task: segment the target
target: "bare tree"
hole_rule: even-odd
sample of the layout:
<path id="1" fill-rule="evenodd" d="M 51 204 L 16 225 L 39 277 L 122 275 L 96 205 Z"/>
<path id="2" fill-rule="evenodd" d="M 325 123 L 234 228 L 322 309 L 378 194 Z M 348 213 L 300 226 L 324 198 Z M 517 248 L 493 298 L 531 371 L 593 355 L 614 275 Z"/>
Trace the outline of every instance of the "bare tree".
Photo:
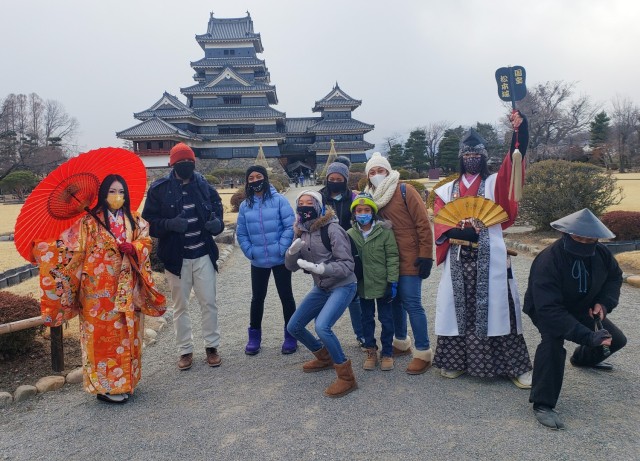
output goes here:
<path id="1" fill-rule="evenodd" d="M 616 96 L 612 101 L 613 111 L 612 116 L 614 132 L 617 147 L 619 163 L 619 172 L 624 172 L 628 162 L 627 161 L 631 153 L 631 146 L 634 137 L 640 128 L 640 109 L 627 97 Z"/>
<path id="2" fill-rule="evenodd" d="M 531 159 L 559 158 L 572 144 L 572 138 L 577 134 L 588 130 L 590 122 L 600 109 L 599 105 L 594 105 L 587 94 L 573 97 L 575 82 L 549 81 L 544 83 L 538 84 L 529 89 L 527 96 L 518 105 L 519 109 L 529 118 L 529 131 L 530 137 L 529 148 Z"/>
<path id="3" fill-rule="evenodd" d="M 424 127 L 426 138 L 426 152 L 425 152 L 430 168 L 436 168 L 437 164 L 437 159 L 438 147 L 444 135 L 446 130 L 450 128 L 452 122 L 446 121 L 440 121 L 431 123 Z"/>
<path id="4" fill-rule="evenodd" d="M 29 95 L 19 94 L 10 94 L 4 100 L 0 100 L 0 180 L 14 170 L 29 170 L 39 174 L 45 174 L 62 161 L 68 148 L 72 144 L 78 125 L 77 119 L 68 115 L 60 103 L 52 100 L 44 101 L 35 92 Z"/>

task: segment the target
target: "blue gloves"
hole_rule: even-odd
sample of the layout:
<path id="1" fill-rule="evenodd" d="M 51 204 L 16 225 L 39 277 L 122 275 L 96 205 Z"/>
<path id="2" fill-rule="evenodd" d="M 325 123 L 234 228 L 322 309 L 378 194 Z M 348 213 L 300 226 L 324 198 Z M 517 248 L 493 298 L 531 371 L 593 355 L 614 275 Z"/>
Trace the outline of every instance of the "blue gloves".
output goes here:
<path id="1" fill-rule="evenodd" d="M 397 294 L 397 287 L 398 283 L 396 282 L 388 282 L 386 291 L 383 300 L 384 303 L 390 303 L 393 301 Z"/>

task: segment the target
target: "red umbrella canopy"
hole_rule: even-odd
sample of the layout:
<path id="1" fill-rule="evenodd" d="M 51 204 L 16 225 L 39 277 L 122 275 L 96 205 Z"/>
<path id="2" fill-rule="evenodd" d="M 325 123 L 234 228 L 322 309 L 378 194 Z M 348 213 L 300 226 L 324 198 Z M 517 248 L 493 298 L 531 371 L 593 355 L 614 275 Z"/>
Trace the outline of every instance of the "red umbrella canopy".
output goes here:
<path id="1" fill-rule="evenodd" d="M 137 155 L 125 149 L 109 147 L 93 150 L 79 155 L 62 164 L 41 181 L 28 197 L 17 219 L 14 235 L 14 239 L 17 250 L 27 261 L 32 261 L 31 248 L 34 240 L 56 238 L 85 213 L 85 209 L 96 205 L 99 186 L 105 177 L 111 174 L 117 174 L 124 178 L 129 190 L 131 210 L 136 210 L 143 199 L 147 184 L 146 171 L 143 163 Z"/>

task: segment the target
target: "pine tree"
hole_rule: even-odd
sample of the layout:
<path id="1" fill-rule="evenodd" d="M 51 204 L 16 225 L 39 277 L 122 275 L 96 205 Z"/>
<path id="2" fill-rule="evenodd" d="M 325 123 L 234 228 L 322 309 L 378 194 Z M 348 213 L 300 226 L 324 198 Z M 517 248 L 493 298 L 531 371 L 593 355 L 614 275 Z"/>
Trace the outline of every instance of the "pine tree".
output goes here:
<path id="1" fill-rule="evenodd" d="M 387 154 L 388 160 L 391 166 L 395 169 L 403 168 L 407 166 L 407 161 L 405 155 L 404 147 L 400 144 L 392 144 Z"/>
<path id="2" fill-rule="evenodd" d="M 412 168 L 419 172 L 426 171 L 429 167 L 429 163 L 426 154 L 427 147 L 426 134 L 425 130 L 419 128 L 413 130 L 410 134 L 408 139 L 405 144 L 404 148 L 406 157 L 409 161 Z"/>
<path id="3" fill-rule="evenodd" d="M 459 163 L 459 157 L 458 159 L 460 139 L 464 131 L 461 125 L 460 127 L 445 130 L 443 138 L 438 147 L 438 153 L 439 165 L 444 171 L 448 173 L 457 171 Z"/>
<path id="4" fill-rule="evenodd" d="M 609 125 L 610 119 L 604 110 L 596 115 L 594 119 L 590 124 L 590 147 L 595 148 L 600 147 L 608 141 Z"/>

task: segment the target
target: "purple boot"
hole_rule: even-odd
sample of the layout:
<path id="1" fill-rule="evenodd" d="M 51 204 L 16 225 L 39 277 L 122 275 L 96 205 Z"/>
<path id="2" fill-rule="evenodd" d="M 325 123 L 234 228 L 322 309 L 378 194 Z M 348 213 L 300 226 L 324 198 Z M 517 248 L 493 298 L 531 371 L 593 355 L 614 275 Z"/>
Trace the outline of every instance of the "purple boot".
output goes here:
<path id="1" fill-rule="evenodd" d="M 249 328 L 248 333 L 249 339 L 245 348 L 245 354 L 250 355 L 256 355 L 260 351 L 261 345 L 261 330 L 257 329 Z"/>
<path id="2" fill-rule="evenodd" d="M 298 345 L 297 341 L 288 331 L 285 326 L 284 333 L 284 341 L 282 345 L 282 354 L 291 354 L 296 352 Z"/>

